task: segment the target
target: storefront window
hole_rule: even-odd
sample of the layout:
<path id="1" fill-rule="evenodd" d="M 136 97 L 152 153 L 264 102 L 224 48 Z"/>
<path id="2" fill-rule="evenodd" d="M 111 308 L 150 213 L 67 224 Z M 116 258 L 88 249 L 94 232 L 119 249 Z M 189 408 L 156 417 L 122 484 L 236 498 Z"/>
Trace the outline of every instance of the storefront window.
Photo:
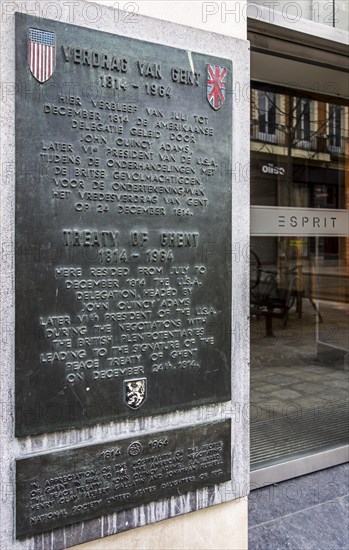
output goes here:
<path id="1" fill-rule="evenodd" d="M 342 446 L 348 443 L 349 300 L 349 158 L 349 108 L 347 104 L 325 100 L 318 96 L 303 96 L 294 91 L 254 83 L 251 95 L 251 308 L 251 432 L 252 470 L 269 465 Z"/>

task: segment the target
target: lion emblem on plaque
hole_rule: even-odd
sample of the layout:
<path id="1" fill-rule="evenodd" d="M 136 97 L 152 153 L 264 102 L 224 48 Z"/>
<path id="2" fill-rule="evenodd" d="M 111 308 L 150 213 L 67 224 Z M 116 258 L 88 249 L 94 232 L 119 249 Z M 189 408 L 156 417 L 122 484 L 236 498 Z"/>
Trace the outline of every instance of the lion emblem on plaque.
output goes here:
<path id="1" fill-rule="evenodd" d="M 128 407 L 134 410 L 138 409 L 142 406 L 146 399 L 147 389 L 147 382 L 146 378 L 137 378 L 139 379 L 124 380 L 124 390 L 125 402 Z"/>

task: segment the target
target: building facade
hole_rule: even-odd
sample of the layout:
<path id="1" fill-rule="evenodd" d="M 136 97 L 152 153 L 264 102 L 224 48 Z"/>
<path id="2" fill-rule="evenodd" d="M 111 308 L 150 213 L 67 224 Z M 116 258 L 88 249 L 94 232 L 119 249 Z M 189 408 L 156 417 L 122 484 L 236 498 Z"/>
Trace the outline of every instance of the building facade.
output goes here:
<path id="1" fill-rule="evenodd" d="M 158 1 L 118 2 L 100 0 L 95 2 L 11 2 L 2 2 L 3 103 L 2 123 L 11 129 L 2 143 L 3 167 L 13 165 L 14 115 L 10 97 L 14 78 L 14 11 L 171 46 L 224 57 L 236 55 L 231 93 L 233 105 L 233 157 L 232 174 L 233 197 L 232 302 L 232 341 L 233 353 L 232 402 L 205 410 L 203 419 L 199 409 L 173 421 L 182 424 L 232 418 L 232 485 L 221 495 L 199 499 L 191 513 L 183 501 L 183 509 L 152 510 L 133 518 L 132 529 L 120 525 L 114 516 L 66 539 L 61 532 L 58 543 L 52 535 L 14 541 L 14 459 L 67 446 L 98 442 L 128 432 L 128 423 L 82 430 L 72 430 L 62 435 L 34 436 L 17 441 L 13 435 L 13 330 L 3 332 L 4 378 L 2 401 L 5 409 L 2 439 L 6 446 L 2 462 L 4 514 L 2 520 L 4 548 L 99 548 L 190 549 L 208 548 L 247 549 L 247 501 L 250 481 L 252 489 L 348 461 L 347 429 L 349 348 L 348 322 L 349 318 L 349 97 L 348 64 L 349 8 L 346 0 L 252 1 L 210 2 Z M 2 266 L 3 322 L 14 326 L 13 270 L 7 253 Z M 13 242 L 13 181 L 11 174 L 2 172 L 6 185 L 2 210 L 3 243 Z M 161 417 L 141 427 L 144 431 L 162 429 Z M 249 377 L 251 377 L 251 403 L 249 415 L 248 399 Z M 252 433 L 249 458 L 249 425 Z M 247 280 L 251 287 L 248 301 Z"/>

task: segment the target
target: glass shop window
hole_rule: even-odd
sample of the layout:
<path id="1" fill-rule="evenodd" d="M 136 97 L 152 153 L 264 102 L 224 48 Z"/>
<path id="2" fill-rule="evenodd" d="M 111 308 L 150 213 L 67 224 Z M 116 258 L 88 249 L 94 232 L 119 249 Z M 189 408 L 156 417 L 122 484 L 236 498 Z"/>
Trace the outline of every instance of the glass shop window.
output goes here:
<path id="1" fill-rule="evenodd" d="M 336 451 L 348 443 L 349 393 L 349 152 L 349 104 L 344 100 L 270 85 L 253 81 L 251 97 L 251 259 L 250 286 L 251 340 L 251 468 L 255 471 L 284 463 L 293 460 L 325 451 Z"/>

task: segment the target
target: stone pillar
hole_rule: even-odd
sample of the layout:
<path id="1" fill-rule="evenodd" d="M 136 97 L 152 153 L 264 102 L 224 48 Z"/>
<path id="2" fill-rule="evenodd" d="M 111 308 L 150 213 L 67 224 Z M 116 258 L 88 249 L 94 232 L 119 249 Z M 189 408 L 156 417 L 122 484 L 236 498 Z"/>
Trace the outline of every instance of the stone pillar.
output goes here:
<path id="1" fill-rule="evenodd" d="M 236 2 L 206 3 L 206 12 L 197 11 L 197 2 L 147 2 L 148 6 L 141 9 L 141 2 L 134 13 L 111 9 L 123 7 L 121 3 L 105 2 L 90 4 L 79 0 L 74 2 L 5 2 L 1 6 L 1 331 L 2 382 L 1 382 L 1 548 L 54 550 L 80 545 L 82 548 L 198 548 L 240 549 L 247 547 L 247 495 L 249 486 L 249 291 L 248 291 L 248 269 L 249 269 L 249 50 L 246 35 L 246 18 L 233 16 L 226 10 Z M 91 45 L 96 31 L 154 44 L 162 52 L 162 46 L 187 52 L 188 59 L 196 59 L 195 54 L 216 66 L 216 59 L 232 62 L 232 86 L 226 90 L 225 101 L 232 101 L 232 127 L 229 113 L 220 133 L 215 129 L 212 150 L 217 150 L 217 141 L 222 139 L 223 148 L 231 144 L 231 166 L 219 158 L 210 159 L 210 150 L 198 149 L 194 152 L 198 160 L 192 173 L 205 174 L 205 186 L 216 177 L 232 186 L 231 231 L 219 244 L 219 258 L 214 261 L 221 281 L 231 290 L 231 308 L 224 304 L 226 311 L 231 311 L 231 358 L 224 367 L 225 372 L 231 371 L 231 394 L 229 381 L 225 388 L 216 388 L 217 400 L 210 398 L 210 383 L 205 388 L 205 376 L 214 381 L 213 372 L 221 375 L 224 354 L 212 338 L 212 351 L 208 348 L 207 359 L 201 353 L 207 371 L 201 382 L 203 399 L 195 400 L 196 387 L 185 404 L 166 408 L 166 402 L 159 411 L 149 411 L 144 415 L 137 413 L 134 418 L 126 415 L 113 419 L 105 412 L 94 419 L 78 418 L 76 422 L 66 420 L 54 430 L 51 419 L 47 416 L 47 431 L 41 426 L 33 428 L 33 417 L 45 401 L 45 392 L 53 392 L 57 382 L 57 403 L 66 389 L 58 386 L 52 355 L 40 356 L 52 373 L 46 387 L 39 375 L 42 371 L 32 359 L 44 336 L 47 349 L 49 345 L 48 317 L 33 318 L 32 332 L 22 333 L 19 312 L 39 311 L 38 304 L 45 309 L 46 276 L 39 284 L 35 272 L 18 262 L 15 270 L 15 227 L 18 234 L 23 229 L 21 216 L 34 220 L 35 229 L 42 198 L 50 187 L 39 187 L 55 182 L 53 173 L 31 172 L 25 179 L 18 161 L 22 150 L 31 150 L 30 138 L 37 143 L 38 132 L 42 131 L 41 162 L 50 162 L 50 142 L 53 153 L 77 158 L 77 145 L 71 146 L 63 121 L 59 129 L 63 115 L 51 115 L 50 124 L 40 129 L 35 125 L 42 110 L 32 119 L 17 118 L 17 128 L 15 127 L 15 100 L 17 94 L 17 109 L 26 113 L 26 105 L 47 105 L 47 112 L 61 101 L 61 107 L 80 109 L 78 94 L 69 94 L 65 102 L 57 97 L 45 96 L 44 85 L 18 89 L 18 82 L 31 77 L 28 72 L 18 77 L 15 70 L 15 10 L 23 13 L 16 18 L 20 29 L 50 30 L 48 20 L 59 23 L 56 39 L 56 59 L 65 60 L 68 81 L 71 69 L 90 67 L 93 75 L 93 51 L 96 51 L 94 63 L 109 69 L 111 63 L 120 64 L 120 58 L 134 55 L 132 51 L 114 52 L 118 60 L 112 61 L 102 41 L 82 54 L 72 40 L 68 47 L 75 48 L 73 54 L 58 43 L 69 25 L 90 29 Z M 96 445 L 96 453 L 110 459 L 116 468 L 119 441 L 131 455 L 147 443 L 166 445 L 167 433 L 180 441 L 174 449 L 179 449 L 184 440 L 188 451 L 191 432 L 201 458 L 196 466 L 199 473 L 194 475 L 189 491 L 172 489 L 153 500 L 144 497 L 136 507 L 117 507 L 115 512 L 110 507 L 107 513 L 85 515 L 70 522 L 70 508 L 62 502 L 75 492 L 69 487 L 70 457 L 75 472 L 93 470 L 86 457 Z M 52 213 L 42 228 L 44 232 L 57 224 L 62 229 L 56 235 L 62 246 L 86 251 L 94 238 L 96 249 L 105 247 L 105 240 L 112 239 L 116 243 L 115 227 L 96 218 L 83 226 L 77 224 L 76 211 L 69 226 L 69 216 L 62 225 Z M 155 223 L 156 232 L 162 231 L 160 253 L 198 245 L 196 233 L 191 231 L 193 224 L 184 217 L 183 222 L 177 220 L 174 230 L 170 232 L 171 221 L 163 226 Z M 206 90 L 206 74 L 195 76 L 195 68 L 177 72 L 176 53 L 174 49 L 172 85 L 181 98 L 183 86 L 188 86 L 188 95 L 197 81 Z M 222 469 L 205 466 L 203 457 L 210 457 L 208 444 L 215 445 L 215 430 L 225 430 L 222 438 L 231 438 L 231 449 L 214 460 L 222 460 Z M 50 306 L 57 317 L 52 329 L 59 329 L 60 337 L 71 338 L 69 314 L 65 322 L 62 308 L 59 306 L 61 283 L 57 282 L 56 300 L 50 296 Z M 148 66 L 147 90 L 162 97 L 161 69 L 154 58 L 154 66 Z M 16 55 L 20 58 L 17 66 L 34 74 L 37 69 L 29 66 L 29 37 L 19 37 Z M 26 410 L 27 418 L 19 420 L 20 403 L 15 414 L 16 399 L 26 384 L 34 392 L 40 387 L 41 395 L 33 402 L 29 391 L 22 396 L 33 408 Z M 28 485 L 33 470 L 38 477 L 47 466 L 45 457 L 48 456 L 53 477 L 42 480 L 42 491 L 35 483 Z M 50 193 L 58 212 L 63 212 L 60 201 L 66 200 L 69 209 L 69 196 L 61 181 L 60 196 L 53 186 Z M 216 214 L 206 220 L 213 240 L 225 221 Z M 142 400 L 142 388 L 125 385 L 125 400 L 131 409 L 136 402 L 126 396 L 127 392 Z M 54 520 L 50 510 L 66 518 L 54 530 L 37 525 Z M 96 496 L 90 498 L 89 505 L 100 506 L 100 477 L 93 489 Z M 220 293 L 219 284 L 215 285 L 215 270 L 210 268 L 212 300 Z M 205 304 L 195 312 L 204 316 L 221 314 Z M 221 321 L 214 326 L 214 335 L 226 334 L 228 326 Z M 137 226 L 137 217 L 131 218 L 130 228 L 136 227 L 138 236 L 145 234 L 143 225 Z M 67 264 L 55 264 L 56 279 L 60 280 L 61 273 Z M 119 65 L 112 85 L 121 85 Z M 28 213 L 19 192 L 28 193 Z M 208 213 L 219 210 L 219 194 Z M 212 100 L 212 121 L 220 106 Z M 182 105 L 173 103 L 173 111 L 186 112 Z M 15 324 L 15 285 L 17 284 L 17 319 Z M 33 207 L 31 192 L 36 193 L 37 209 Z M 52 503 L 62 498 L 60 512 Z M 201 99 L 207 111 L 207 98 L 204 92 Z M 24 286 L 35 290 L 23 296 Z M 231 471 L 223 473 L 231 457 Z M 221 481 L 214 483 L 212 475 L 222 476 Z M 101 82 L 110 85 L 101 71 Z M 98 271 L 95 281 L 106 277 Z M 21 204 L 15 220 L 15 204 Z M 43 94 L 33 98 L 33 89 Z M 30 267 L 38 260 L 30 256 Z M 65 304 L 67 312 L 72 306 L 69 300 Z M 210 481 L 199 481 L 201 471 L 203 480 L 206 475 Z M 189 112 L 193 127 L 195 113 Z M 61 332 L 60 315 L 66 331 Z M 41 19 L 27 19 L 24 13 Z M 17 372 L 17 385 L 15 389 L 14 371 Z M 227 211 L 227 204 L 221 205 L 222 212 Z M 103 412 L 103 397 L 98 401 Z M 57 127 L 57 140 L 52 139 Z M 74 284 L 82 284 L 78 276 Z M 22 518 L 26 528 L 16 518 Z M 35 79 L 44 78 L 37 73 Z M 17 464 L 17 488 L 16 488 L 16 464 Z"/>

